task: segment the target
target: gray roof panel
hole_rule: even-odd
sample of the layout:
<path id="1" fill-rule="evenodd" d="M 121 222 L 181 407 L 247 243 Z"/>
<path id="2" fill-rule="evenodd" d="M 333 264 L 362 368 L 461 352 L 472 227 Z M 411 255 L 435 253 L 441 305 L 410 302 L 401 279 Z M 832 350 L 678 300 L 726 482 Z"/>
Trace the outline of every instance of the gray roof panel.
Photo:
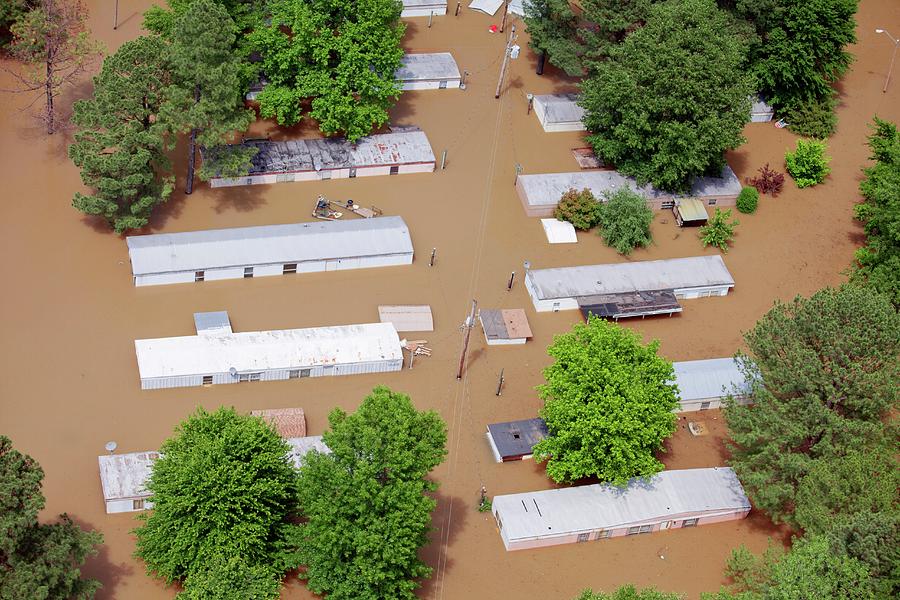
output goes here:
<path id="1" fill-rule="evenodd" d="M 674 362 L 675 382 L 678 387 L 680 400 L 689 402 L 702 399 L 723 397 L 736 392 L 740 395 L 749 394 L 749 386 L 736 361 L 732 358 L 718 358 L 714 359 Z"/>
<path id="2" fill-rule="evenodd" d="M 585 109 L 577 104 L 578 98 L 578 94 L 568 94 L 534 95 L 534 104 L 543 106 L 545 116 L 544 121 L 551 124 L 556 123 L 581 122 L 585 114 Z"/>
<path id="3" fill-rule="evenodd" d="M 401 61 L 401 66 L 395 73 L 395 79 L 402 81 L 409 81 L 453 79 L 460 79 L 460 72 L 457 65 L 450 52 L 442 53 L 427 53 L 405 54 Z"/>

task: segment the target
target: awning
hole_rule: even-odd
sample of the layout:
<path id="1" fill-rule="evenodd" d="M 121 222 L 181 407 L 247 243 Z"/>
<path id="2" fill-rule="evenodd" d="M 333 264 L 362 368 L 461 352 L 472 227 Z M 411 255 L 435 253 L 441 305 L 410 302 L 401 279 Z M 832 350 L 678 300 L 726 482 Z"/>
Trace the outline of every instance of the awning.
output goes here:
<path id="1" fill-rule="evenodd" d="M 708 219 L 708 214 L 705 205 L 701 200 L 694 198 L 685 198 L 677 201 L 676 206 L 682 221 L 687 222 L 706 222 Z"/>

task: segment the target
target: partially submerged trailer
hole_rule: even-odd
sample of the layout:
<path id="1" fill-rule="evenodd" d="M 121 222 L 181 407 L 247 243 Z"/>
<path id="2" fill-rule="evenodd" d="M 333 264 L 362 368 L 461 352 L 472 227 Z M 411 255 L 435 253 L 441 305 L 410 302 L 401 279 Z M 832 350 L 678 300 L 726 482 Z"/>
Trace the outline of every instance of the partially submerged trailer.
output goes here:
<path id="1" fill-rule="evenodd" d="M 672 306 L 680 299 L 716 296 L 725 296 L 735 283 L 720 255 L 673 259 L 531 270 L 526 271 L 525 284 L 536 310 L 542 312 L 595 307 L 606 304 L 634 306 L 635 310 L 621 314 L 594 314 L 607 317 L 644 316 L 650 314 L 664 314 L 680 311 L 680 306 Z"/>
<path id="2" fill-rule="evenodd" d="M 448 89 L 459 89 L 461 82 L 461 77 L 459 69 L 451 53 L 447 52 L 440 53 L 425 53 L 405 54 L 401 60 L 401 66 L 395 73 L 395 78 L 403 90 Z"/>
<path id="3" fill-rule="evenodd" d="M 623 488 L 598 484 L 495 496 L 492 500 L 492 511 L 507 551 L 542 547 L 570 543 L 583 542 L 683 528 L 741 519 L 748 515 L 751 505 L 738 478 L 730 467 L 665 471 L 647 479 L 633 479 Z"/>
<path id="4" fill-rule="evenodd" d="M 533 110 L 545 132 L 586 131 L 583 119 L 586 110 L 577 104 L 578 94 L 564 94 L 533 95 Z"/>
<path id="5" fill-rule="evenodd" d="M 486 435 L 493 455 L 497 463 L 530 459 L 533 454 L 533 447 L 540 441 L 549 435 L 545 421 L 540 418 L 529 419 L 507 422 L 488 424 Z"/>
<path id="6" fill-rule="evenodd" d="M 751 106 L 750 119 L 752 123 L 769 122 L 774 118 L 774 108 L 766 102 L 764 98 L 758 94 L 751 97 Z"/>
<path id="7" fill-rule="evenodd" d="M 217 280 L 412 264 L 413 248 L 408 228 L 402 217 L 380 217 L 350 221 L 331 221 L 134 236 L 127 237 L 134 284 L 140 286 Z"/>
<path id="8" fill-rule="evenodd" d="M 160 457 L 159 453 L 155 451 L 147 451 L 132 453 L 102 455 L 98 457 L 99 469 L 106 514 L 142 511 L 153 507 L 149 499 L 151 494 L 145 485 L 151 474 L 154 462 Z"/>
<path id="9" fill-rule="evenodd" d="M 749 400 L 750 386 L 736 360 L 732 358 L 716 358 L 712 359 L 673 362 L 681 412 L 695 411 L 720 408 L 727 397 L 732 396 L 739 403 L 745 403 Z"/>
<path id="10" fill-rule="evenodd" d="M 251 166 L 247 175 L 242 177 L 212 177 L 209 182 L 212 188 L 222 187 L 372 176 L 432 172 L 435 168 L 435 158 L 430 144 L 424 132 L 411 127 L 411 129 L 367 136 L 352 143 L 342 138 L 303 139 L 282 141 L 260 140 L 246 140 L 240 146 L 258 150 L 251 160 Z M 231 151 L 232 145 L 201 149 L 204 161 L 215 161 L 218 153 Z"/>
<path id="11" fill-rule="evenodd" d="M 445 15 L 447 10 L 447 0 L 402 0 L 402 6 L 401 17 L 403 18 L 436 16 Z"/>
<path id="12" fill-rule="evenodd" d="M 402 349 L 397 331 L 391 323 L 366 324 L 282 330 L 234 333 L 229 330 L 210 334 L 199 331 L 197 335 L 153 339 L 135 340 L 135 347 L 142 389 L 157 389 L 293 379 L 325 376 L 391 372 L 401 370 L 403 362 Z"/>
<path id="13" fill-rule="evenodd" d="M 288 453 L 288 457 L 293 466 L 298 469 L 302 467 L 304 458 L 309 452 L 314 451 L 324 454 L 331 454 L 331 451 L 324 442 L 322 436 L 306 436 L 289 438 L 285 440 L 288 444 L 290 448 Z"/>

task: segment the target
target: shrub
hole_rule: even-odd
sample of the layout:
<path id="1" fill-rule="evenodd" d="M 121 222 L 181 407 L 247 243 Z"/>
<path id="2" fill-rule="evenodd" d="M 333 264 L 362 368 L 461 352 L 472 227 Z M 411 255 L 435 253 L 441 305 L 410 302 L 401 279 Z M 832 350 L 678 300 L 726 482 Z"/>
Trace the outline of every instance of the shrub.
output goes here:
<path id="1" fill-rule="evenodd" d="M 751 214 L 755 212 L 758 206 L 759 192 L 755 187 L 743 187 L 736 201 L 736 206 L 738 211 L 745 214 Z"/>
<path id="2" fill-rule="evenodd" d="M 732 214 L 730 209 L 723 211 L 716 207 L 713 217 L 709 219 L 707 225 L 701 227 L 699 233 L 704 247 L 711 245 L 718 247 L 723 252 L 727 252 L 729 248 L 729 244 L 733 240 L 735 227 L 739 224 L 738 220 L 729 221 Z"/>
<path id="3" fill-rule="evenodd" d="M 819 139 L 826 139 L 835 133 L 837 122 L 837 117 L 835 112 L 836 102 L 833 94 L 828 97 L 801 102 L 784 107 L 780 112 L 788 123 L 788 128 L 799 135 Z"/>
<path id="4" fill-rule="evenodd" d="M 756 177 L 748 179 L 747 182 L 758 190 L 761 194 L 768 194 L 775 198 L 780 193 L 783 187 L 784 179 L 785 175 L 770 168 L 768 162 L 764 166 L 758 169 L 759 175 Z"/>
<path id="5" fill-rule="evenodd" d="M 825 155 L 826 145 L 824 141 L 810 140 L 798 140 L 796 150 L 785 154 L 785 161 L 788 173 L 792 176 L 799 188 L 809 187 L 821 183 L 830 172 L 829 164 L 830 158 Z"/>
<path id="6" fill-rule="evenodd" d="M 636 246 L 647 247 L 651 242 L 650 224 L 653 218 L 653 213 L 642 196 L 627 188 L 621 188 L 614 192 L 606 194 L 606 202 L 601 205 L 599 223 L 601 227 L 601 234 L 608 246 L 613 247 L 621 254 L 628 255 Z"/>
<path id="7" fill-rule="evenodd" d="M 588 231 L 598 223 L 601 208 L 599 203 L 592 193 L 587 188 L 580 191 L 571 189 L 563 194 L 554 214 L 557 219 L 570 222 L 577 229 Z"/>

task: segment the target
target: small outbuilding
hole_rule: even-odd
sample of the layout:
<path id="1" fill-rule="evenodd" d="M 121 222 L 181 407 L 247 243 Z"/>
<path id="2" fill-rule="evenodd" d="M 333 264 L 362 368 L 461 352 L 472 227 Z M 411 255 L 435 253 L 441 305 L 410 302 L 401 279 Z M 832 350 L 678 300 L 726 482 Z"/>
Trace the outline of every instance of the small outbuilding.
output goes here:
<path id="1" fill-rule="evenodd" d="M 549 244 L 577 243 L 577 236 L 574 226 L 570 223 L 565 221 L 561 221 L 555 218 L 545 218 L 540 220 Z"/>
<path id="2" fill-rule="evenodd" d="M 381 322 L 392 323 L 399 332 L 422 332 L 434 330 L 432 311 L 430 305 L 383 305 L 378 307 L 379 317 Z"/>
<path id="3" fill-rule="evenodd" d="M 767 103 L 765 101 L 761 95 L 755 95 L 750 97 L 751 105 L 750 119 L 752 123 L 769 122 L 774 118 L 774 108 Z"/>
<path id="4" fill-rule="evenodd" d="M 527 215 L 531 217 L 552 217 L 562 195 L 572 189 L 578 190 L 587 189 L 601 202 L 606 195 L 624 187 L 628 188 L 644 197 L 652 210 L 673 209 L 676 202 L 674 194 L 659 190 L 649 185 L 640 186 L 634 178 L 625 176 L 613 170 L 599 170 L 562 173 L 534 174 L 520 174 L 516 180 L 516 190 Z M 701 201 L 708 206 L 734 206 L 742 187 L 737 177 L 731 168 L 726 165 L 720 177 L 701 177 L 694 180 L 689 195 Z"/>
<path id="5" fill-rule="evenodd" d="M 643 534 L 742 519 L 748 515 L 751 505 L 738 478 L 730 467 L 665 471 L 647 479 L 633 479 L 623 488 L 598 484 L 496 496 L 492 500 L 492 511 L 507 551 L 542 547 L 570 543 L 597 541 L 615 537 Z"/>
<path id="6" fill-rule="evenodd" d="M 298 437 L 287 438 L 286 441 L 290 447 L 288 457 L 294 467 L 298 469 L 302 467 L 303 459 L 308 452 L 315 451 L 324 454 L 331 454 L 331 451 L 323 441 L 322 436 L 304 436 Z"/>
<path id="7" fill-rule="evenodd" d="M 578 94 L 564 94 L 538 95 L 533 96 L 533 110 L 545 132 L 586 131 L 583 121 L 585 110 L 577 104 Z"/>
<path id="8" fill-rule="evenodd" d="M 402 0 L 402 7 L 401 18 L 438 16 L 445 15 L 447 10 L 447 0 Z"/>
<path id="9" fill-rule="evenodd" d="M 212 188 L 222 187 L 386 175 L 433 172 L 435 168 L 435 157 L 425 133 L 416 129 L 366 136 L 354 143 L 342 138 L 303 139 L 282 141 L 260 140 L 247 140 L 240 146 L 257 149 L 257 153 L 253 156 L 248 174 L 242 177 L 212 177 L 209 182 Z M 203 159 L 215 161 L 218 152 L 227 151 L 228 147 L 202 148 Z"/>
<path id="10" fill-rule="evenodd" d="M 412 264 L 413 248 L 408 226 L 400 216 L 342 221 L 330 221 L 160 234 L 130 236 L 126 238 L 135 285 L 140 286 L 255 277 Z"/>
<path id="11" fill-rule="evenodd" d="M 530 270 L 526 271 L 525 284 L 536 310 L 541 312 L 578 309 L 582 306 L 596 306 L 612 302 L 631 303 L 639 305 L 643 302 L 658 303 L 662 301 L 669 302 L 673 300 L 714 296 L 725 296 L 735 283 L 720 255 L 703 256 L 674 259 Z M 624 316 L 640 316 L 645 313 L 638 311 Z M 645 300 L 640 293 L 654 292 Z"/>
<path id="12" fill-rule="evenodd" d="M 158 459 L 160 455 L 155 451 L 146 451 L 133 453 L 102 455 L 98 457 L 100 477 L 104 500 L 107 514 L 141 511 L 152 508 L 152 503 L 148 499 L 152 494 L 144 487 L 152 472 L 154 461 Z"/>
<path id="13" fill-rule="evenodd" d="M 525 344 L 527 340 L 533 336 L 525 311 L 521 309 L 484 309 L 479 312 L 479 319 L 488 345 L 510 345 Z"/>
<path id="14" fill-rule="evenodd" d="M 496 423 L 488 425 L 486 435 L 493 455 L 497 463 L 522 460 L 532 458 L 534 445 L 549 435 L 545 421 L 540 418 L 529 419 L 509 422 Z"/>
<path id="15" fill-rule="evenodd" d="M 305 413 L 302 408 L 282 408 L 280 409 L 264 409 L 251 411 L 250 415 L 262 418 L 265 421 L 283 438 L 294 438 L 306 436 L 307 429 L 306 424 Z"/>
<path id="16" fill-rule="evenodd" d="M 142 389 L 156 389 L 292 379 L 327 376 L 400 371 L 403 363 L 402 349 L 397 331 L 391 323 L 367 324 L 254 332 L 228 333 L 136 340 L 135 347 Z"/>
<path id="17" fill-rule="evenodd" d="M 395 73 L 395 78 L 403 90 L 446 89 L 459 89 L 461 82 L 461 77 L 459 69 L 451 53 L 445 52 L 441 53 L 425 53 L 405 54 L 401 61 L 401 66 Z"/>
<path id="18" fill-rule="evenodd" d="M 492 16 L 495 15 L 502 6 L 507 3 L 507 0 L 472 0 L 468 5 L 470 9 L 477 10 Z M 508 9 L 509 13 L 525 17 L 524 0 L 508 0 Z"/>
<path id="19" fill-rule="evenodd" d="M 672 210 L 675 217 L 676 222 L 679 227 L 692 226 L 701 226 L 706 224 L 708 220 L 708 214 L 705 204 L 701 200 L 694 198 L 681 198 L 675 200 L 675 205 Z"/>
<path id="20" fill-rule="evenodd" d="M 684 412 L 720 408 L 725 398 L 732 395 L 740 404 L 749 401 L 750 386 L 734 358 L 716 358 L 712 359 L 673 362 L 680 406 L 680 412 Z"/>

